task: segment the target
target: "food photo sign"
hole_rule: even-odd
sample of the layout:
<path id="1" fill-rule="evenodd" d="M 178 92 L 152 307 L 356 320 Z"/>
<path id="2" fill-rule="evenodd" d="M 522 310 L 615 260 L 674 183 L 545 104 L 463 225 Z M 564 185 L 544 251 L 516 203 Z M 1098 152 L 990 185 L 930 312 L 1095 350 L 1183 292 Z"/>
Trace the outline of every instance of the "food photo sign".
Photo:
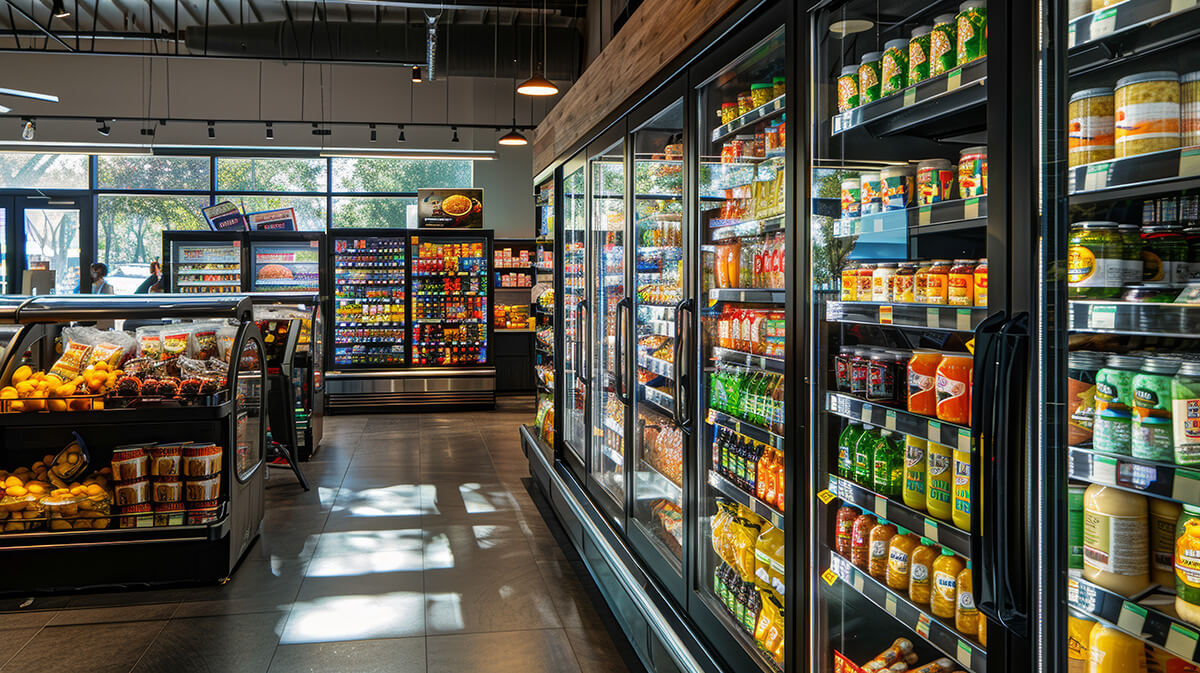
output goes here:
<path id="1" fill-rule="evenodd" d="M 256 231 L 297 231 L 294 208 L 286 208 L 274 210 L 251 213 L 246 216 L 252 229 Z"/>
<path id="2" fill-rule="evenodd" d="M 418 189 L 418 207 L 419 227 L 426 228 L 458 229 L 462 228 L 483 229 L 483 189 Z"/>
<path id="3" fill-rule="evenodd" d="M 213 231 L 247 231 L 246 221 L 237 205 L 229 201 L 224 201 L 201 209 L 206 220 Z"/>

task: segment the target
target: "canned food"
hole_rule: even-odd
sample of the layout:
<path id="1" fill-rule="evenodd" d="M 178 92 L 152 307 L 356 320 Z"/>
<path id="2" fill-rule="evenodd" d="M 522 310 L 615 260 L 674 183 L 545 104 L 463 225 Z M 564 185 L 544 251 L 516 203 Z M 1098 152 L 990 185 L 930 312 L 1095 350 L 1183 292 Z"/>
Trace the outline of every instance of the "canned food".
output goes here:
<path id="1" fill-rule="evenodd" d="M 1183 75 L 1180 80 L 1181 88 L 1181 109 L 1180 113 L 1181 129 L 1181 144 L 1186 147 L 1200 145 L 1200 71 L 1194 71 Z"/>
<path id="2" fill-rule="evenodd" d="M 908 45 L 908 85 L 912 85 L 929 78 L 930 74 L 930 47 L 932 26 L 926 25 L 915 28 L 912 32 Z"/>
<path id="3" fill-rule="evenodd" d="M 1069 165 L 1073 167 L 1087 163 L 1109 160 L 1114 157 L 1114 97 L 1113 90 L 1108 88 L 1095 88 L 1076 92 L 1071 95 L 1069 103 Z"/>
<path id="4" fill-rule="evenodd" d="M 843 67 L 837 81 L 838 107 L 838 112 L 845 112 L 855 108 L 861 104 L 859 83 L 858 66 L 850 65 Z"/>
<path id="5" fill-rule="evenodd" d="M 961 151 L 958 167 L 958 183 L 961 198 L 970 198 L 985 195 L 987 191 L 987 146 L 973 146 Z"/>
<path id="6" fill-rule="evenodd" d="M 886 96 L 898 92 L 908 86 L 908 65 L 909 61 L 908 48 L 908 41 L 903 39 L 886 41 L 881 66 L 881 96 Z"/>
<path id="7" fill-rule="evenodd" d="M 922 161 L 918 164 L 916 178 L 916 188 L 918 203 L 922 205 L 928 205 L 945 201 L 950 199 L 955 181 L 955 171 L 950 161 L 945 159 L 928 159 Z"/>
<path id="8" fill-rule="evenodd" d="M 884 211 L 902 210 L 912 206 L 915 198 L 915 169 L 911 166 L 891 166 L 881 170 L 882 204 Z"/>
<path id="9" fill-rule="evenodd" d="M 973 273 L 974 287 L 974 305 L 977 307 L 986 307 L 988 303 L 988 262 L 986 258 L 978 260 Z"/>
<path id="10" fill-rule="evenodd" d="M 1068 246 L 1068 295 L 1073 298 L 1112 298 L 1119 295 L 1125 278 L 1124 244 L 1116 222 L 1091 221 L 1071 224 Z"/>
<path id="11" fill-rule="evenodd" d="M 842 218 L 855 218 L 859 217 L 861 213 L 862 197 L 862 184 L 861 179 L 857 177 L 843 179 L 841 186 L 841 212 Z"/>
<path id="12" fill-rule="evenodd" d="M 857 268 L 849 266 L 842 270 L 841 275 L 841 288 L 840 299 L 843 301 L 857 301 Z"/>
<path id="13" fill-rule="evenodd" d="M 956 59 L 959 66 L 987 56 L 987 33 L 986 4 L 985 0 L 968 0 L 960 5 L 956 20 L 957 39 Z"/>
<path id="14" fill-rule="evenodd" d="M 858 70 L 860 104 L 864 105 L 878 100 L 881 96 L 882 58 L 883 52 L 869 52 L 862 57 Z"/>
<path id="15" fill-rule="evenodd" d="M 933 260 L 932 265 L 928 271 L 925 283 L 925 303 L 937 305 L 949 305 L 949 277 L 952 266 L 950 260 Z"/>
<path id="16" fill-rule="evenodd" d="M 1115 156 L 1119 158 L 1180 147 L 1180 141 L 1180 87 L 1178 74 L 1172 71 L 1153 71 L 1126 76 L 1116 81 L 1115 92 Z"/>
<path id="17" fill-rule="evenodd" d="M 860 210 L 862 215 L 874 214 L 882 212 L 882 191 L 881 176 L 879 172 L 865 172 L 860 174 L 861 188 L 861 205 Z"/>
<path id="18" fill-rule="evenodd" d="M 931 35 L 930 48 L 930 76 L 938 76 L 956 68 L 957 20 L 955 14 L 945 14 L 936 17 Z"/>
<path id="19" fill-rule="evenodd" d="M 909 262 L 901 263 L 893 279 L 893 301 L 897 303 L 914 303 L 914 299 L 915 277 L 917 269 L 917 264 Z"/>

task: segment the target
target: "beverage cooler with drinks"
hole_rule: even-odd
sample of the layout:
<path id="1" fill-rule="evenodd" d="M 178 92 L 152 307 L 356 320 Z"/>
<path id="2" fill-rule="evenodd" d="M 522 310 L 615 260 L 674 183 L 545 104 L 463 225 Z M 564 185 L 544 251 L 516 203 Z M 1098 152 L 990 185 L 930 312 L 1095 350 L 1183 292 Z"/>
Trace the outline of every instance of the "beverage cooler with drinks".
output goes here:
<path id="1" fill-rule="evenodd" d="M 1043 586 L 1045 618 L 1037 628 L 1046 645 L 1040 671 L 1200 671 L 1200 430 L 1200 121 L 1200 57 L 1195 48 L 1200 22 L 1197 3 L 1132 0 L 1123 3 L 1053 2 L 1028 25 L 1046 39 L 1035 47 L 1037 75 L 1046 83 L 1038 99 L 1039 155 L 1031 164 L 1041 188 L 1037 226 L 1045 250 L 1026 267 L 1039 296 L 1037 357 L 1043 363 L 1031 409 L 1046 409 L 1036 438 L 1039 491 L 1037 543 L 1045 550 L 1034 569 Z"/>
<path id="2" fill-rule="evenodd" d="M 246 276 L 243 272 L 243 259 L 245 251 L 245 233 L 239 232 L 164 231 L 162 238 L 166 292 L 191 294 L 200 293 L 237 293 L 243 291 Z"/>
<path id="3" fill-rule="evenodd" d="M 471 366 L 490 364 L 489 348 L 491 333 L 492 279 L 492 232 L 465 233 L 440 231 L 410 235 L 411 263 L 412 354 L 411 363 L 412 367 Z"/>
<path id="4" fill-rule="evenodd" d="M 355 232 L 341 231 L 331 236 L 332 336 L 329 347 L 332 370 L 385 370 L 403 367 L 407 364 L 407 303 L 408 299 L 407 260 L 408 256 L 406 236 L 377 230 L 364 230 Z"/>

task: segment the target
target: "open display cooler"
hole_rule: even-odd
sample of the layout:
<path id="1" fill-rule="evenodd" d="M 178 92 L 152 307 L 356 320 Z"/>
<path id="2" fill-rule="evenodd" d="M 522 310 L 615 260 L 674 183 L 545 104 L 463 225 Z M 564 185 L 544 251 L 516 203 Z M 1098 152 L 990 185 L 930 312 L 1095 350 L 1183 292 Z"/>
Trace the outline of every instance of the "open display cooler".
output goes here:
<path id="1" fill-rule="evenodd" d="M 187 294 L 202 293 L 239 293 L 245 289 L 246 276 L 244 272 L 245 234 L 241 232 L 164 231 L 162 236 L 167 292 Z"/>
<path id="2" fill-rule="evenodd" d="M 247 271 L 251 292 L 306 292 L 321 293 L 322 287 L 320 271 L 327 253 L 325 247 L 326 236 L 322 233 L 304 232 L 248 232 L 249 261 Z"/>
<path id="3" fill-rule="evenodd" d="M 5 575 L 0 591 L 18 593 L 221 580 L 228 577 L 261 530 L 264 503 L 265 379 L 263 340 L 252 317 L 251 303 L 245 296 L 204 298 L 179 295 L 125 296 L 34 297 L 16 309 L 0 308 L 0 318 L 19 328 L 4 350 L 0 379 L 6 388 L 0 412 L 0 459 L 6 478 L 0 551 L 8 567 L 22 570 Z M 119 319 L 166 322 L 158 340 L 102 331 L 86 337 L 87 330 L 65 330 L 72 322 Z M 185 343 L 196 337 L 188 359 L 164 359 L 158 344 Z M 83 372 L 80 387 L 59 386 L 48 398 L 44 393 L 54 376 L 67 376 L 72 369 Z M 67 345 L 61 361 L 53 343 L 60 336 Z M 172 368 L 200 378 L 171 379 Z"/>

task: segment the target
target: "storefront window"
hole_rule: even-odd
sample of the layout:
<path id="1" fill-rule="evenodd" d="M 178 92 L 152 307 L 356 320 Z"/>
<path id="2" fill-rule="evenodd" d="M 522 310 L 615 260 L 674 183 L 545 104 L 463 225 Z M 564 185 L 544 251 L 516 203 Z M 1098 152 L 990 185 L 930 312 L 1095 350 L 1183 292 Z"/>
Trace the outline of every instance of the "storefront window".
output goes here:
<path id="1" fill-rule="evenodd" d="M 189 190 L 208 191 L 210 187 L 210 159 L 206 157 L 168 157 L 148 155 L 99 155 L 97 159 L 97 189 L 164 190 Z"/>
<path id="2" fill-rule="evenodd" d="M 295 210 L 298 229 L 304 231 L 325 231 L 327 218 L 325 197 L 305 197 L 282 194 L 278 196 L 251 196 L 231 194 L 217 195 L 217 202 L 228 200 L 236 204 L 247 214 L 264 211 L 291 208 Z"/>
<path id="3" fill-rule="evenodd" d="M 222 158 L 216 159 L 217 181 L 217 191 L 286 192 L 323 192 L 327 190 L 327 161 L 322 159 L 260 158 Z"/>
<path id="4" fill-rule="evenodd" d="M 59 294 L 78 293 L 80 288 L 80 249 L 79 244 L 80 222 L 80 211 L 76 209 L 42 208 L 25 208 L 24 213 L 25 269 L 44 268 L 55 272 L 54 293 Z"/>
<path id="5" fill-rule="evenodd" d="M 417 199 L 413 197 L 334 197 L 333 202 L 333 211 L 331 223 L 333 228 L 415 228 Z"/>
<path id="6" fill-rule="evenodd" d="M 132 294 L 148 276 L 150 262 L 162 256 L 161 232 L 168 229 L 181 230 L 204 230 L 208 228 L 199 209 L 209 205 L 209 196 L 174 196 L 138 194 L 134 195 L 101 195 L 97 197 L 97 260 L 106 264 L 109 269 L 108 278 L 117 294 Z"/>
<path id="7" fill-rule="evenodd" d="M 88 189 L 88 155 L 80 155 L 17 153 L 0 153 L 0 189 Z"/>
<path id="8" fill-rule="evenodd" d="M 472 186 L 473 176 L 473 164 L 472 160 L 446 159 L 435 160 L 419 159 L 369 158 L 333 158 L 331 162 L 334 192 L 387 192 L 414 193 L 420 188 L 436 187 L 459 188 Z"/>

